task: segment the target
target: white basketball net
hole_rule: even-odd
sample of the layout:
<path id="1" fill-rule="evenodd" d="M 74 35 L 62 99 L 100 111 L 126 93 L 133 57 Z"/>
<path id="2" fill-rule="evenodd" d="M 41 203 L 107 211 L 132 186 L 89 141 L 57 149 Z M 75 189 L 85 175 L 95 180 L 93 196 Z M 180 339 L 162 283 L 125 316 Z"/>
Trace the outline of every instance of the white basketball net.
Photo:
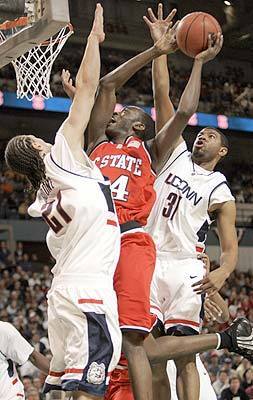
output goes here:
<path id="1" fill-rule="evenodd" d="M 25 98 L 30 101 L 32 100 L 34 96 L 40 96 L 47 99 L 53 96 L 50 87 L 50 79 L 52 67 L 54 62 L 67 40 L 73 32 L 73 31 L 68 24 L 67 26 L 61 29 L 55 36 L 44 43 L 35 47 L 12 62 L 15 69 L 17 82 L 17 98 Z"/>

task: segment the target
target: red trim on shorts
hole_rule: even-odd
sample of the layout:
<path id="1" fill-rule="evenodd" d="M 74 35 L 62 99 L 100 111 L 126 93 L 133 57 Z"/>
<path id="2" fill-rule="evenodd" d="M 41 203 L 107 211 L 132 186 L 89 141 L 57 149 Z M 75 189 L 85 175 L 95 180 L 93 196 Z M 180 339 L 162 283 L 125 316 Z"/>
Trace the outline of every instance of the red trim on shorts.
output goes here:
<path id="1" fill-rule="evenodd" d="M 16 377 L 12 382 L 13 386 L 14 385 L 18 382 L 18 379 Z"/>
<path id="2" fill-rule="evenodd" d="M 103 300 L 93 299 L 78 299 L 78 304 L 103 304 Z"/>
<path id="3" fill-rule="evenodd" d="M 15 394 L 19 397 L 24 397 L 24 395 L 20 393 Z"/>
<path id="4" fill-rule="evenodd" d="M 109 225 L 116 226 L 117 228 L 117 224 L 116 221 L 108 219 L 107 220 L 107 224 Z"/>
<path id="5" fill-rule="evenodd" d="M 203 253 L 204 252 L 204 248 L 197 246 L 196 247 L 196 251 L 199 253 Z"/>
<path id="6" fill-rule="evenodd" d="M 60 377 L 64 375 L 64 371 L 58 372 L 53 371 L 49 371 L 49 374 L 47 375 L 55 377 Z"/>
<path id="7" fill-rule="evenodd" d="M 166 320 L 164 324 L 170 324 L 179 323 L 179 324 L 181 323 L 194 326 L 196 327 L 200 327 L 200 323 L 195 322 L 195 321 L 180 319 L 168 319 L 170 320 Z"/>
<path id="8" fill-rule="evenodd" d="M 65 374 L 69 373 L 73 373 L 78 374 L 83 373 L 84 369 L 71 368 L 69 369 L 65 369 Z"/>

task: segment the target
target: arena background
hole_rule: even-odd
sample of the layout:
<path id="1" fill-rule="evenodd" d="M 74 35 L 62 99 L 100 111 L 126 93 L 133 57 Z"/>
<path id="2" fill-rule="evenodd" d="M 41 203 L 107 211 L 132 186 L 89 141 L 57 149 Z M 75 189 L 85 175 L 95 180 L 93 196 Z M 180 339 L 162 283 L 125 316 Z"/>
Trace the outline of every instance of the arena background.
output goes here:
<path id="1" fill-rule="evenodd" d="M 74 77 L 80 62 L 96 1 L 90 0 L 70 0 L 71 21 L 74 26 L 75 33 L 66 44 L 54 65 L 52 75 L 52 89 L 55 97 L 47 101 L 37 98 L 30 102 L 16 99 L 15 75 L 12 66 L 6 66 L 0 70 L 0 156 L 1 162 L 0 185 L 0 238 L 1 242 L 0 255 L 0 319 L 12 322 L 26 337 L 46 354 L 49 354 L 46 332 L 46 307 L 45 296 L 51 281 L 49 269 L 53 265 L 44 241 L 47 228 L 42 221 L 33 221 L 25 214 L 30 200 L 30 195 L 24 192 L 23 178 L 12 175 L 4 166 L 3 155 L 7 140 L 17 134 L 34 134 L 50 142 L 65 116 L 71 102 L 65 96 L 61 85 L 60 74 L 63 67 L 69 69 Z M 208 64 L 204 69 L 201 97 L 198 112 L 191 119 L 185 133 L 185 138 L 190 147 L 201 126 L 211 125 L 219 127 L 228 137 L 230 144 L 229 156 L 218 168 L 226 174 L 237 203 L 237 227 L 239 247 L 239 259 L 237 270 L 222 290 L 222 294 L 228 299 L 231 316 L 247 315 L 253 323 L 253 289 L 252 285 L 253 259 L 253 67 L 253 11 L 252 2 L 247 0 L 206 0 L 202 2 L 195 0 L 174 0 L 170 2 L 163 2 L 165 15 L 173 8 L 178 8 L 177 18 L 181 18 L 186 14 L 193 11 L 202 11 L 209 12 L 219 20 L 224 33 L 224 47 L 218 58 Z M 105 22 L 106 40 L 102 47 L 102 75 L 106 74 L 131 56 L 151 45 L 149 33 L 142 19 L 148 7 L 156 7 L 158 2 L 154 1 L 120 0 L 102 1 L 105 11 Z M 151 72 L 151 64 L 132 78 L 118 94 L 118 109 L 124 104 L 138 105 L 145 108 L 155 116 L 152 99 Z M 192 61 L 181 53 L 169 56 L 171 79 L 171 97 L 176 108 L 181 94 L 189 75 Z M 235 357 L 230 357 L 225 353 L 216 358 L 216 353 L 207 353 L 204 358 L 213 382 L 219 370 L 224 369 L 231 375 L 237 369 L 243 384 L 243 374 L 247 368 L 253 368 L 250 364 Z M 40 374 L 29 366 L 20 374 L 31 376 L 27 381 L 28 399 L 44 398 L 40 393 L 43 377 L 39 380 Z M 219 254 L 217 231 L 214 225 L 208 235 L 208 253 L 214 265 L 218 264 Z M 0 1 L 0 22 L 20 16 L 20 11 L 14 12 L 5 8 L 4 1 Z M 250 391 L 253 400 L 253 376 Z M 212 330 L 218 327 L 214 324 L 206 329 Z M 19 1 L 12 0 L 17 6 Z M 35 397 L 29 397 L 31 392 Z"/>

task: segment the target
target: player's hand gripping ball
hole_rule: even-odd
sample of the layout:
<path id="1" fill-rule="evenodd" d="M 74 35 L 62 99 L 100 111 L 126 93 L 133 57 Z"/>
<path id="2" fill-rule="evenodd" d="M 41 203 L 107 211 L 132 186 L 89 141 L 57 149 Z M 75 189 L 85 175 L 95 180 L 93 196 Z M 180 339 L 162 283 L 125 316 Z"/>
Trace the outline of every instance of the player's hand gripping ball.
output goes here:
<path id="1" fill-rule="evenodd" d="M 211 15 L 203 12 L 194 12 L 185 16 L 180 22 L 177 28 L 176 35 L 177 42 L 178 46 L 182 52 L 190 57 L 194 58 L 198 54 L 207 49 L 208 45 L 208 38 L 211 33 L 213 38 L 216 38 L 217 34 L 222 32 L 221 28 L 219 24 L 215 18 Z"/>

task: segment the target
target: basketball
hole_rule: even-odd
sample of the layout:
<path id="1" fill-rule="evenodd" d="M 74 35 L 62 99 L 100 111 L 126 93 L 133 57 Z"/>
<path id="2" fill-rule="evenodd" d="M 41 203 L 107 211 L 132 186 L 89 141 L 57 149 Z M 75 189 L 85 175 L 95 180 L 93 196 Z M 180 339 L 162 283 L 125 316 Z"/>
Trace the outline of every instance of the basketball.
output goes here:
<path id="1" fill-rule="evenodd" d="M 204 51 L 208 46 L 208 34 L 216 34 L 222 31 L 220 26 L 216 19 L 211 15 L 207 13 L 201 12 L 194 12 L 185 16 L 180 22 L 178 26 L 176 35 L 177 43 L 179 47 L 182 52 L 190 57 L 194 57 L 202 51 Z"/>

